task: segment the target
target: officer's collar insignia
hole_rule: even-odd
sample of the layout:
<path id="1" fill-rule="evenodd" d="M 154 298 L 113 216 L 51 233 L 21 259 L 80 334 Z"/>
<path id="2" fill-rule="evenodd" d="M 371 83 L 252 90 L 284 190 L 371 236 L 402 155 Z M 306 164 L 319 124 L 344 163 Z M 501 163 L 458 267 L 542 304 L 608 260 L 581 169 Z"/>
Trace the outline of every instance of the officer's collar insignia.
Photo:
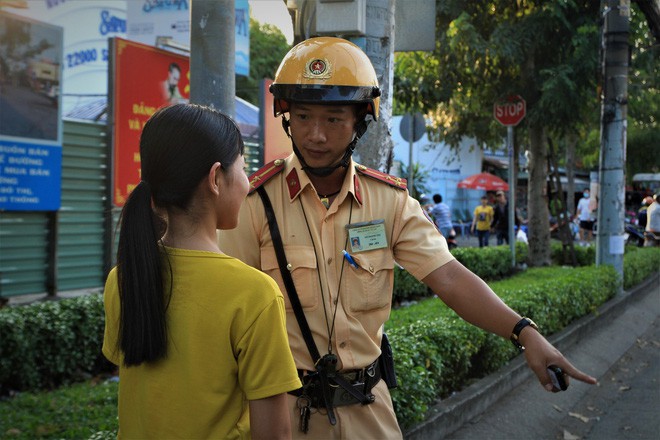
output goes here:
<path id="1" fill-rule="evenodd" d="M 286 177 L 287 184 L 291 200 L 293 199 L 297 193 L 301 191 L 301 184 L 297 172 L 294 167 Z"/>
<path id="2" fill-rule="evenodd" d="M 326 59 L 315 58 L 307 62 L 303 76 L 309 79 L 329 79 L 331 76 L 331 63 Z"/>
<path id="3" fill-rule="evenodd" d="M 354 191 L 355 197 L 359 204 L 362 205 L 362 198 L 359 181 L 357 174 L 355 175 L 354 176 Z"/>

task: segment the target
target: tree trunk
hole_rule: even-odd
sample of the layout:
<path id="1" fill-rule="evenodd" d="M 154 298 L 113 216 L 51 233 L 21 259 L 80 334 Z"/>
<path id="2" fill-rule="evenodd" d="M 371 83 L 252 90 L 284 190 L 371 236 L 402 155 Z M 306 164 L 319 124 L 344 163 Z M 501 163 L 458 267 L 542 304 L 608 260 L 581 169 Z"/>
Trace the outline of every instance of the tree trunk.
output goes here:
<path id="1" fill-rule="evenodd" d="M 533 266 L 545 266 L 550 264 L 550 246 L 549 213 L 547 202 L 547 164 L 548 156 L 543 127 L 539 126 L 529 126 L 530 148 L 528 194 L 528 265 Z"/>
<path id="2" fill-rule="evenodd" d="M 567 193 L 566 202 L 567 209 L 571 216 L 571 217 L 575 215 L 576 202 L 575 201 L 575 165 L 576 159 L 575 155 L 577 139 L 576 135 L 572 134 L 567 136 L 566 151 L 566 170 L 567 184 L 566 189 Z"/>
<path id="3" fill-rule="evenodd" d="M 366 10 L 367 22 L 367 31 L 365 52 L 369 57 L 375 69 L 381 90 L 379 120 L 371 123 L 369 129 L 356 148 L 356 159 L 366 166 L 381 170 L 386 170 L 388 159 L 394 147 L 390 132 L 390 126 L 392 110 L 394 49 L 394 26 L 395 0 L 367 0 Z"/>

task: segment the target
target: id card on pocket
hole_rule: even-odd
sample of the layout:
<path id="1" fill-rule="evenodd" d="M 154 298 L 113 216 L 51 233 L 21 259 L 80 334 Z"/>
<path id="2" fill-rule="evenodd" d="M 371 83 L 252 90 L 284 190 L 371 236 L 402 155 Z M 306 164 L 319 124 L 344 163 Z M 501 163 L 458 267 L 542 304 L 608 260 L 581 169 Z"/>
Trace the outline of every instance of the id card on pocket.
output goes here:
<path id="1" fill-rule="evenodd" d="M 383 248 L 388 246 L 385 229 L 384 219 L 381 219 L 364 222 L 345 225 L 348 232 L 349 242 L 352 254 L 353 253 Z"/>

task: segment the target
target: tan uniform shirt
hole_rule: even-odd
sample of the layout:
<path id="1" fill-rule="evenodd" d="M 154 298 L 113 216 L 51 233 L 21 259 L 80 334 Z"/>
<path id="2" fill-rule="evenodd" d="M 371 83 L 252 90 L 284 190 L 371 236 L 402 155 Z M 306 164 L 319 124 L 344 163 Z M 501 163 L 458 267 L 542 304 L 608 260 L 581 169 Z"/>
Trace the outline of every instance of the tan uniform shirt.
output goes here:
<path id="1" fill-rule="evenodd" d="M 409 197 L 406 191 L 356 172 L 352 161 L 339 194 L 327 210 L 322 203 L 297 158 L 293 154 L 287 158 L 284 169 L 264 184 L 274 209 L 292 276 L 308 322 L 321 355 L 328 353 L 329 335 L 332 334 L 332 351 L 338 356 L 341 370 L 359 369 L 369 365 L 380 355 L 380 345 L 383 325 L 389 317 L 392 299 L 394 265 L 398 263 L 419 280 L 453 259 L 445 240 L 424 214 L 417 201 Z M 298 369 L 314 370 L 314 365 L 300 332 L 280 274 L 262 201 L 256 192 L 248 197 L 242 208 L 237 229 L 219 232 L 219 249 L 263 271 L 276 280 L 285 297 L 290 346 Z M 377 397 L 376 403 L 369 405 L 354 405 L 336 408 L 338 422 L 334 430 L 324 415 L 312 416 L 308 438 L 395 438 L 401 436 L 393 411 L 388 389 L 382 381 L 373 391 Z M 353 252 L 348 241 L 347 225 L 383 219 L 388 247 L 383 248 Z M 359 268 L 352 267 L 341 255 L 344 249 L 350 252 Z M 292 420 L 294 435 L 298 435 L 298 413 L 294 408 Z"/>

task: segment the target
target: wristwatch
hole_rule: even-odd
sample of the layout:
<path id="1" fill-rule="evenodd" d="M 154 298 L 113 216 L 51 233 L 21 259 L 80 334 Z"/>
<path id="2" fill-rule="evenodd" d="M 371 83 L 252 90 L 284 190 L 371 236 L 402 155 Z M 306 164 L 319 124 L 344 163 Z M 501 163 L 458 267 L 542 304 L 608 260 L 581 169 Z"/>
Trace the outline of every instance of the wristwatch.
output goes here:
<path id="1" fill-rule="evenodd" d="M 515 347 L 519 349 L 522 352 L 525 348 L 519 341 L 519 337 L 521 332 L 525 327 L 530 326 L 537 331 L 539 331 L 538 326 L 530 319 L 524 316 L 514 327 L 510 337 L 510 339 Z"/>

